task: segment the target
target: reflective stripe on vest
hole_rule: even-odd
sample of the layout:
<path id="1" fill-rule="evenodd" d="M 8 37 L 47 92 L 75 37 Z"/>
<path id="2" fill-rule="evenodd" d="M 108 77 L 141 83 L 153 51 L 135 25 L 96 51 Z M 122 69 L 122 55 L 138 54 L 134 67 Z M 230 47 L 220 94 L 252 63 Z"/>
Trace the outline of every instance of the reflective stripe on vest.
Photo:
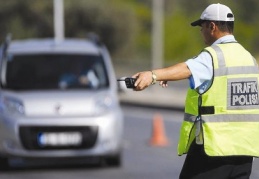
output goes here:
<path id="1" fill-rule="evenodd" d="M 216 51 L 214 52 L 216 52 L 219 64 L 219 69 L 215 69 L 214 74 L 214 76 L 224 76 L 227 72 L 229 75 L 238 74 L 252 74 L 259 73 L 258 68 L 256 65 L 256 61 L 253 57 L 254 66 L 246 66 L 228 67 L 227 69 L 225 59 L 222 50 L 217 46 L 215 45 L 211 47 Z"/>
<path id="2" fill-rule="evenodd" d="M 188 89 L 184 119 L 180 134 L 180 138 L 178 146 L 178 154 L 181 155 L 188 152 L 191 143 L 195 137 L 196 126 L 194 125 L 198 114 L 200 113 L 202 121 L 202 126 L 204 142 L 204 148 L 206 153 L 211 156 L 244 155 L 255 156 L 259 156 L 259 138 L 255 138 L 254 136 L 259 136 L 259 104 L 258 91 L 259 71 L 255 59 L 242 46 L 237 43 L 231 43 L 227 44 L 221 44 L 209 47 L 204 50 L 210 53 L 213 60 L 214 78 L 210 88 L 202 94 L 199 95 L 202 97 L 202 106 L 198 107 L 198 102 L 197 102 L 199 94 L 194 90 Z"/>

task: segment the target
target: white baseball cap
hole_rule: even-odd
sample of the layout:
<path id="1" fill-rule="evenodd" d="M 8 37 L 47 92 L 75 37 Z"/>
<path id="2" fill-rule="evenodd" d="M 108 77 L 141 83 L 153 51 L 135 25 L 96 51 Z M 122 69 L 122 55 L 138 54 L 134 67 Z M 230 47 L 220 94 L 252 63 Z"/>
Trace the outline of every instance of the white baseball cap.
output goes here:
<path id="1" fill-rule="evenodd" d="M 200 19 L 191 23 L 192 27 L 193 26 L 201 25 L 202 21 L 206 20 L 211 21 L 234 21 L 234 16 L 230 8 L 225 5 L 219 3 L 217 4 L 212 4 L 207 7 L 203 12 L 200 17 Z"/>

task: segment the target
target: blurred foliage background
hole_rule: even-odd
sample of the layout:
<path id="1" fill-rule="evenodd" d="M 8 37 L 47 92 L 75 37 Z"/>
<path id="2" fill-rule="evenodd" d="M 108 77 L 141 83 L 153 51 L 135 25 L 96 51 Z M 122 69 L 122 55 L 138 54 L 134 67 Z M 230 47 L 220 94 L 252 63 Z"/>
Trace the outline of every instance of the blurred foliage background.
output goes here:
<path id="1" fill-rule="evenodd" d="M 118 71 L 127 75 L 127 69 L 133 71 L 150 69 L 151 49 L 152 15 L 152 0 L 64 0 L 65 28 L 65 37 L 86 38 L 87 32 L 94 32 L 99 35 L 110 51 L 115 65 Z M 198 19 L 202 11 L 211 3 L 221 3 L 229 6 L 235 14 L 235 27 L 234 34 L 237 40 L 257 57 L 258 56 L 259 34 L 257 33 L 259 26 L 259 22 L 257 19 L 259 16 L 259 0 L 202 0 L 165 0 L 164 23 L 164 62 L 165 66 L 186 60 L 198 54 L 204 48 L 204 44 L 200 34 L 200 27 L 190 27 L 190 22 Z M 0 0 L 1 4 L 0 9 L 0 41 L 3 42 L 7 34 L 11 33 L 13 39 L 37 38 L 51 38 L 54 36 L 53 13 L 53 0 Z M 119 68 L 123 66 L 127 68 Z"/>

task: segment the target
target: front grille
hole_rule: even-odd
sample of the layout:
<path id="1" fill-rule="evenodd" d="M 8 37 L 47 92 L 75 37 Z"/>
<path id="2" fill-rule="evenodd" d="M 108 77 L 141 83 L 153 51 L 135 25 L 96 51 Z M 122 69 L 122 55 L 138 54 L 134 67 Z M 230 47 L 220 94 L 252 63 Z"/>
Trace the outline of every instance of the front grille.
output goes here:
<path id="1" fill-rule="evenodd" d="M 92 148 L 95 144 L 97 139 L 98 131 L 98 127 L 96 126 L 83 126 L 85 127 L 79 126 L 68 127 L 60 126 L 21 126 L 19 129 L 20 138 L 23 146 L 28 150 L 45 150 L 66 149 L 88 149 Z M 78 132 L 80 133 L 82 137 L 82 141 L 80 145 L 76 145 L 76 146 L 72 145 L 60 146 L 40 145 L 39 142 L 38 138 L 39 134 L 46 133 L 60 133 L 62 132 Z"/>

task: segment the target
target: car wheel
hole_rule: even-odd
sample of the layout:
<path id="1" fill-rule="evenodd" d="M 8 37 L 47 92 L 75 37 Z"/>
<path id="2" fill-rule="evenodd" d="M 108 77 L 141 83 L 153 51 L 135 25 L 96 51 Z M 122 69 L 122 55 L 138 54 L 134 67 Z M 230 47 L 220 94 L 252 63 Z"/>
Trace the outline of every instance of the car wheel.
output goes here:
<path id="1" fill-rule="evenodd" d="M 0 171 L 5 171 L 9 169 L 9 165 L 8 158 L 4 157 L 0 157 Z"/>
<path id="2" fill-rule="evenodd" d="M 116 167 L 120 167 L 122 164 L 122 159 L 121 154 L 116 154 L 118 155 L 110 156 L 106 157 L 105 159 L 105 163 L 109 166 Z"/>

